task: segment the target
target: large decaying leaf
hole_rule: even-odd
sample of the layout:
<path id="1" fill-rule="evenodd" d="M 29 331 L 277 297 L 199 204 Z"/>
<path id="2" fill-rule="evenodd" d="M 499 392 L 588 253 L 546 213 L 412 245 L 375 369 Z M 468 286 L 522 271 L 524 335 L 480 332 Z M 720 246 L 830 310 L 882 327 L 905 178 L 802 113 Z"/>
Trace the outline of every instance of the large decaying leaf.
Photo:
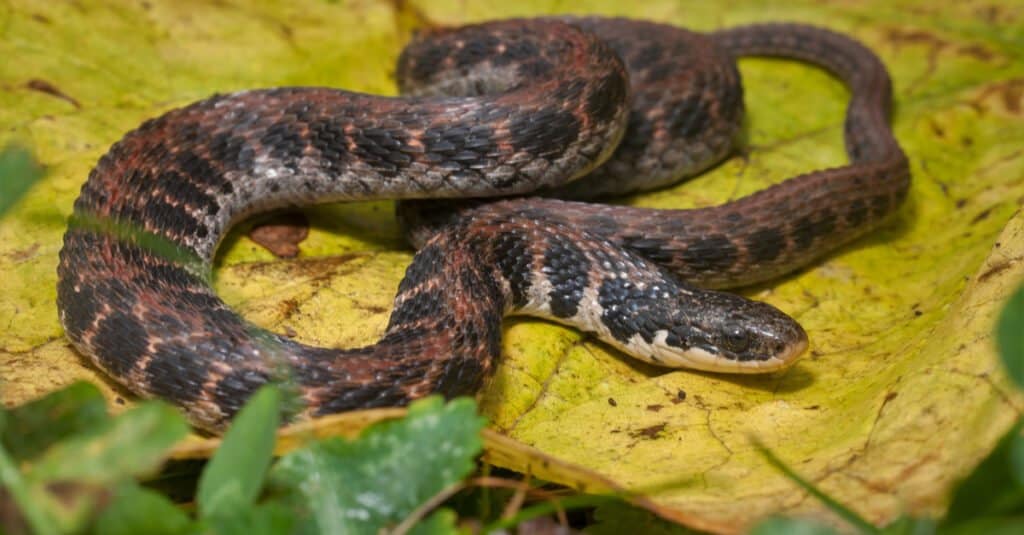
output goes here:
<path id="1" fill-rule="evenodd" d="M 768 466 L 749 440 L 755 435 L 795 470 L 876 523 L 895 518 L 901 510 L 934 515 L 946 504 L 948 487 L 988 451 L 1020 412 L 1021 404 L 997 364 L 990 335 L 999 306 L 1024 273 L 1024 219 L 1017 211 L 1024 196 L 1024 9 L 998 0 L 973 0 L 937 7 L 926 1 L 804 2 L 615 2 L 464 2 L 304 1 L 256 6 L 247 2 L 81 2 L 4 2 L 0 12 L 0 147 L 13 139 L 32 149 L 49 173 L 0 222 L 0 371 L 5 405 L 33 398 L 81 377 L 100 383 L 112 401 L 129 397 L 83 363 L 64 340 L 55 312 L 55 268 L 65 219 L 90 167 L 110 144 L 147 117 L 213 93 L 260 86 L 319 84 L 377 93 L 395 92 L 388 74 L 411 25 L 566 11 L 626 15 L 708 30 L 753 21 L 794 20 L 827 26 L 854 35 L 879 53 L 893 74 L 896 102 L 893 127 L 911 159 L 914 182 L 910 199 L 889 226 L 791 277 L 747 291 L 747 295 L 773 303 L 802 321 L 813 339 L 809 356 L 786 372 L 760 377 L 735 377 L 658 369 L 635 362 L 573 331 L 534 320 L 507 322 L 504 362 L 481 398 L 493 428 L 533 448 L 488 449 L 489 460 L 581 487 L 653 488 L 674 483 L 645 503 L 665 516 L 717 531 L 735 531 L 772 512 L 830 518 L 821 505 Z M 411 253 L 403 247 L 388 201 L 307 209 L 312 228 L 298 259 L 279 263 L 236 230 L 222 248 L 217 288 L 248 319 L 314 344 L 353 346 L 374 340 L 386 324 L 391 298 Z M 800 172 L 844 163 L 841 121 L 848 93 L 828 75 L 797 63 L 753 59 L 741 61 L 749 110 L 747 152 L 684 185 L 625 201 L 655 208 L 711 205 L 741 196 Z"/>

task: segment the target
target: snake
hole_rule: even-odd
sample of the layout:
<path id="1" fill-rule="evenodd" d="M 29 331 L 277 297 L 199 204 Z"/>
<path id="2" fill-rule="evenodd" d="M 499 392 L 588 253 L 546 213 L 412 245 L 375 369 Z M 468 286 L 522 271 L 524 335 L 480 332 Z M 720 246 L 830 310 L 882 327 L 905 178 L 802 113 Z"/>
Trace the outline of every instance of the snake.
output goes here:
<path id="1" fill-rule="evenodd" d="M 502 350 L 502 320 L 507 315 L 535 316 L 574 327 L 627 354 L 657 365 L 729 373 L 764 373 L 789 367 L 808 348 L 808 335 L 796 320 L 774 307 L 723 290 L 761 282 L 801 268 L 883 224 L 908 195 L 909 164 L 889 125 L 893 89 L 886 68 L 874 53 L 852 38 L 823 28 L 789 23 L 763 23 L 700 33 L 661 23 L 620 18 L 554 17 L 505 20 L 419 30 L 400 54 L 395 72 L 401 96 L 378 96 L 325 87 L 277 87 L 214 95 L 146 121 L 111 146 L 90 172 L 74 205 L 59 257 L 57 295 L 59 318 L 69 341 L 87 361 L 137 396 L 161 398 L 179 407 L 196 428 L 221 432 L 255 390 L 270 382 L 286 384 L 296 399 L 290 420 L 365 408 L 400 406 L 427 395 L 475 395 L 493 373 Z M 399 219 L 417 250 L 400 283 L 383 337 L 370 346 L 344 349 L 311 346 L 254 325 L 230 309 L 212 290 L 213 257 L 228 228 L 252 214 L 318 203 L 396 199 Z M 743 125 L 743 89 L 736 62 L 743 55 L 798 59 L 829 70 L 850 89 L 845 122 L 846 165 L 808 172 L 720 206 L 681 210 L 661 210 L 602 204 L 595 199 L 659 188 L 704 171 L 734 153 Z"/>

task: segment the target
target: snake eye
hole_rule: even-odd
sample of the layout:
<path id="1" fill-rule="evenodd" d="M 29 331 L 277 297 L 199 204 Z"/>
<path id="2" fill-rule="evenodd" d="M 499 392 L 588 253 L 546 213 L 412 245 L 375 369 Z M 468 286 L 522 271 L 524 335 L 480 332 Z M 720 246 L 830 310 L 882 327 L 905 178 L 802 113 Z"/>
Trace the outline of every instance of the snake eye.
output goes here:
<path id="1" fill-rule="evenodd" d="M 750 336 L 746 330 L 738 326 L 726 327 L 722 340 L 724 348 L 730 351 L 737 353 L 745 351 L 750 345 L 751 341 Z"/>

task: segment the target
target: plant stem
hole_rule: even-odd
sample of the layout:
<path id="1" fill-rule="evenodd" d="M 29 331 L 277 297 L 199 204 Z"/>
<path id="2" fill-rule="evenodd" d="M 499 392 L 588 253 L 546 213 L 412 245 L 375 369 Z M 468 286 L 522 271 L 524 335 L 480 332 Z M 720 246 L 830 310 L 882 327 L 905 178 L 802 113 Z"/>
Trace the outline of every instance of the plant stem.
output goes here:
<path id="1" fill-rule="evenodd" d="M 7 489 L 23 515 L 32 533 L 43 535 L 57 534 L 58 530 L 44 510 L 38 507 L 38 503 L 31 499 L 29 490 L 14 462 L 4 448 L 0 445 L 0 484 Z"/>

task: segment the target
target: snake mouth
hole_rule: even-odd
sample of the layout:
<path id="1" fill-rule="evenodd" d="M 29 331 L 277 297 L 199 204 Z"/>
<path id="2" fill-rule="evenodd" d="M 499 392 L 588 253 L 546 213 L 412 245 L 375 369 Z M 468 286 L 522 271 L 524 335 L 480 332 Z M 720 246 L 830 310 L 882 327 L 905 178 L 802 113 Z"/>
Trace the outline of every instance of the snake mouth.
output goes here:
<path id="1" fill-rule="evenodd" d="M 788 342 L 779 346 L 777 350 L 760 358 L 731 358 L 700 347 L 689 347 L 685 349 L 670 346 L 665 343 L 666 331 L 660 331 L 651 344 L 646 342 L 638 335 L 633 337 L 628 345 L 621 346 L 622 350 L 655 365 L 665 367 L 696 370 L 715 373 L 744 374 L 762 374 L 781 370 L 793 365 L 808 348 L 809 342 L 806 333 L 800 328 Z"/>
<path id="2" fill-rule="evenodd" d="M 785 346 L 780 352 L 765 359 L 754 359 L 748 360 L 728 359 L 717 355 L 711 363 L 699 366 L 690 362 L 689 366 L 700 370 L 718 373 L 741 374 L 762 374 L 786 369 L 796 363 L 809 346 L 808 338 L 804 335 L 797 340 Z"/>

